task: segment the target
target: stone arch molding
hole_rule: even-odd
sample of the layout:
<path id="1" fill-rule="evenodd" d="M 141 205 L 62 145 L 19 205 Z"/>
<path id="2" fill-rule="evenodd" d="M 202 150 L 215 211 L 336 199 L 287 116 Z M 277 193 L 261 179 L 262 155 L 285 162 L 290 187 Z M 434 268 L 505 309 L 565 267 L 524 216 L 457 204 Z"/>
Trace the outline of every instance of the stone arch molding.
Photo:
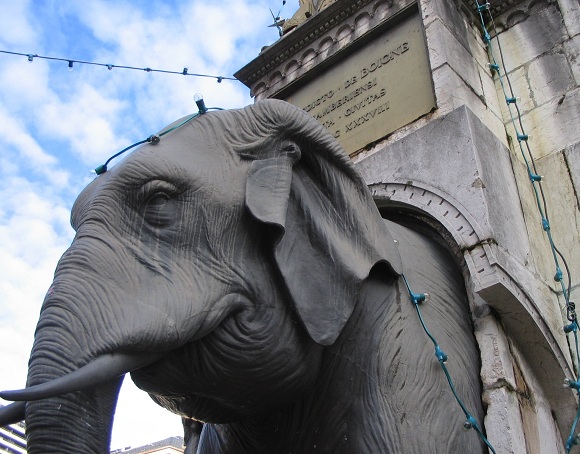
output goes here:
<path id="1" fill-rule="evenodd" d="M 508 336 L 516 342 L 529 363 L 543 389 L 556 417 L 560 430 L 566 430 L 575 414 L 574 397 L 571 392 L 562 391 L 561 384 L 566 376 L 573 376 L 569 351 L 558 340 L 542 315 L 536 303 L 539 296 L 525 284 L 527 277 L 514 268 L 505 254 L 492 238 L 486 236 L 482 228 L 464 206 L 447 194 L 426 185 L 420 186 L 413 182 L 390 182 L 386 183 L 375 183 L 368 186 L 378 206 L 401 205 L 420 210 L 442 224 L 460 248 L 467 267 L 468 278 L 472 285 L 472 291 L 479 295 L 499 316 Z M 475 308 L 475 317 L 485 317 L 489 312 L 483 307 Z"/>
<path id="2" fill-rule="evenodd" d="M 369 184 L 373 197 L 381 204 L 388 202 L 407 205 L 420 210 L 429 215 L 442 224 L 462 251 L 469 252 L 480 249 L 471 260 L 467 259 L 467 266 L 472 277 L 481 277 L 494 273 L 492 268 L 496 261 L 491 245 L 491 239 L 485 236 L 483 230 L 469 213 L 466 208 L 447 194 L 442 193 L 434 188 L 412 184 L 396 182 Z"/>

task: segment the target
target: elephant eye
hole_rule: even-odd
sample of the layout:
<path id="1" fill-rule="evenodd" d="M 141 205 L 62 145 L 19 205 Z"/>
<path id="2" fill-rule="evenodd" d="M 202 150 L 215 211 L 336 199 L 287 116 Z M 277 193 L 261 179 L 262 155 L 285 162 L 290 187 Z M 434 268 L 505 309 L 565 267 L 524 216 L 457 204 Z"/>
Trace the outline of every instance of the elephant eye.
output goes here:
<path id="1" fill-rule="evenodd" d="M 144 201 L 143 206 L 143 214 L 146 222 L 155 227 L 167 227 L 175 220 L 177 212 L 177 190 L 174 186 L 164 182 L 150 182 L 142 188 Z"/>
<path id="2" fill-rule="evenodd" d="M 169 197 L 167 194 L 163 193 L 159 193 L 157 194 L 156 194 L 148 200 L 147 205 L 148 207 L 157 208 L 161 208 L 169 201 Z"/>

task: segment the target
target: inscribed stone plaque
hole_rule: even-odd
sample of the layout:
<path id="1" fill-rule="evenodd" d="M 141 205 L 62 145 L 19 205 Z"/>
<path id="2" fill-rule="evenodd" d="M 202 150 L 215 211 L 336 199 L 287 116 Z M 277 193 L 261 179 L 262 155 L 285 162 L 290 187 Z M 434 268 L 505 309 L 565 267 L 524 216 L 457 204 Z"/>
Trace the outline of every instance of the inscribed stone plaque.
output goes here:
<path id="1" fill-rule="evenodd" d="M 284 99 L 303 109 L 324 124 L 350 154 L 383 137 L 429 112 L 435 105 L 431 76 L 426 51 L 421 21 L 417 12 L 390 27 L 381 35 L 341 60 Z"/>

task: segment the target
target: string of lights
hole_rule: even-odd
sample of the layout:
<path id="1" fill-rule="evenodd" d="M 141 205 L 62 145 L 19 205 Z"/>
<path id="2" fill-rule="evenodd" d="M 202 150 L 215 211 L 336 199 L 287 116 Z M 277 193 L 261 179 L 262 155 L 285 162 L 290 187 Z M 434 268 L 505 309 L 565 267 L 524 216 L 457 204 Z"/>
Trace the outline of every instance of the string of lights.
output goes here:
<path id="1" fill-rule="evenodd" d="M 65 62 L 67 63 L 67 69 L 72 72 L 75 64 L 91 65 L 105 67 L 109 70 L 116 68 L 120 69 L 144 71 L 146 72 L 172 74 L 178 75 L 211 78 L 216 79 L 219 84 L 224 80 L 230 80 L 237 81 L 238 79 L 231 77 L 194 73 L 189 72 L 188 68 L 185 68 L 181 71 L 174 71 L 149 68 L 150 67 L 140 68 L 131 66 L 102 63 L 65 58 L 45 56 L 29 53 L 23 53 L 1 50 L 0 51 L 1 54 L 13 55 L 27 57 L 29 62 L 33 62 L 35 58 L 40 59 Z"/>
<path id="2" fill-rule="evenodd" d="M 206 113 L 210 110 L 224 110 L 216 107 L 208 108 L 206 107 L 202 95 L 198 93 L 194 97 L 194 99 L 198 108 L 198 112 L 190 116 L 178 124 L 158 134 L 159 135 L 154 134 L 125 148 L 108 158 L 106 162 L 94 169 L 94 173 L 98 176 L 108 171 L 108 165 L 112 160 L 131 149 L 141 144 L 148 143 L 155 145 L 159 143 L 162 137 L 171 132 L 183 126 L 195 118 Z"/>
<path id="3" fill-rule="evenodd" d="M 574 303 L 570 300 L 572 283 L 570 271 L 565 258 L 556 246 L 552 235 L 548 212 L 548 207 L 542 184 L 542 177 L 538 174 L 533 153 L 529 144 L 530 137 L 526 134 L 518 104 L 518 99 L 515 95 L 506 67 L 499 37 L 491 11 L 489 3 L 480 4 L 479 0 L 475 0 L 483 31 L 483 40 L 487 46 L 490 62 L 490 68 L 497 77 L 507 104 L 512 125 L 516 134 L 518 145 L 526 167 L 541 219 L 542 227 L 547 236 L 555 266 L 554 280 L 560 284 L 565 302 L 566 317 L 570 323 L 564 326 L 564 333 L 573 335 L 576 355 L 576 379 L 565 379 L 564 386 L 576 390 L 580 399 L 580 378 L 578 368 L 580 364 L 580 354 L 578 336 L 578 321 Z M 566 442 L 566 453 L 569 453 L 573 445 L 580 444 L 580 435 L 575 435 L 576 427 L 580 418 L 580 405 Z M 491 38 L 484 17 L 487 12 L 499 53 L 500 63 L 496 60 Z M 566 285 L 560 263 L 560 259 L 565 269 L 568 281 Z"/>
<path id="4" fill-rule="evenodd" d="M 448 356 L 441 348 L 433 335 L 428 329 L 425 323 L 420 310 L 420 304 L 428 300 L 429 293 L 421 293 L 417 294 L 412 291 L 405 274 L 401 274 L 408 291 L 411 301 L 414 305 L 420 322 L 423 329 L 435 347 L 435 355 L 445 375 L 451 390 L 466 418 L 463 426 L 465 430 L 474 429 L 493 454 L 497 454 L 495 450 L 483 433 L 477 421 L 469 411 L 457 393 L 452 379 L 445 363 L 448 361 Z"/>

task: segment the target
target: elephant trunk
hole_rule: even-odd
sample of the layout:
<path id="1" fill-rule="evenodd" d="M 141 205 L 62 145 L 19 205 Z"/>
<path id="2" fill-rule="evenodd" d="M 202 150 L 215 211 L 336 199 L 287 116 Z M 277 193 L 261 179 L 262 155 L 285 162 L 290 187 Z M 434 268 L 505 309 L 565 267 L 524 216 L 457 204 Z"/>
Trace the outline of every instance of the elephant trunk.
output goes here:
<path id="1" fill-rule="evenodd" d="M 102 454 L 110 452 L 110 437 L 114 413 L 119 390 L 123 377 L 109 381 L 96 388 L 76 392 L 53 398 L 28 402 L 26 408 L 26 417 L 27 445 L 28 453 L 33 454 L 52 452 L 65 452 L 71 454 Z"/>
<path id="2" fill-rule="evenodd" d="M 28 452 L 32 454 L 54 452 L 103 454 L 109 452 L 112 423 L 119 391 L 125 370 L 119 369 L 110 374 L 103 374 L 103 370 L 95 371 L 94 364 L 102 364 L 97 360 L 106 355 L 87 347 L 95 342 L 84 325 L 88 322 L 88 316 L 83 317 L 65 293 L 53 289 L 59 285 L 57 279 L 49 291 L 42 310 L 29 363 L 27 390 L 4 394 L 6 398 L 27 399 L 25 414 Z M 76 376 L 76 383 L 66 383 Z"/>

